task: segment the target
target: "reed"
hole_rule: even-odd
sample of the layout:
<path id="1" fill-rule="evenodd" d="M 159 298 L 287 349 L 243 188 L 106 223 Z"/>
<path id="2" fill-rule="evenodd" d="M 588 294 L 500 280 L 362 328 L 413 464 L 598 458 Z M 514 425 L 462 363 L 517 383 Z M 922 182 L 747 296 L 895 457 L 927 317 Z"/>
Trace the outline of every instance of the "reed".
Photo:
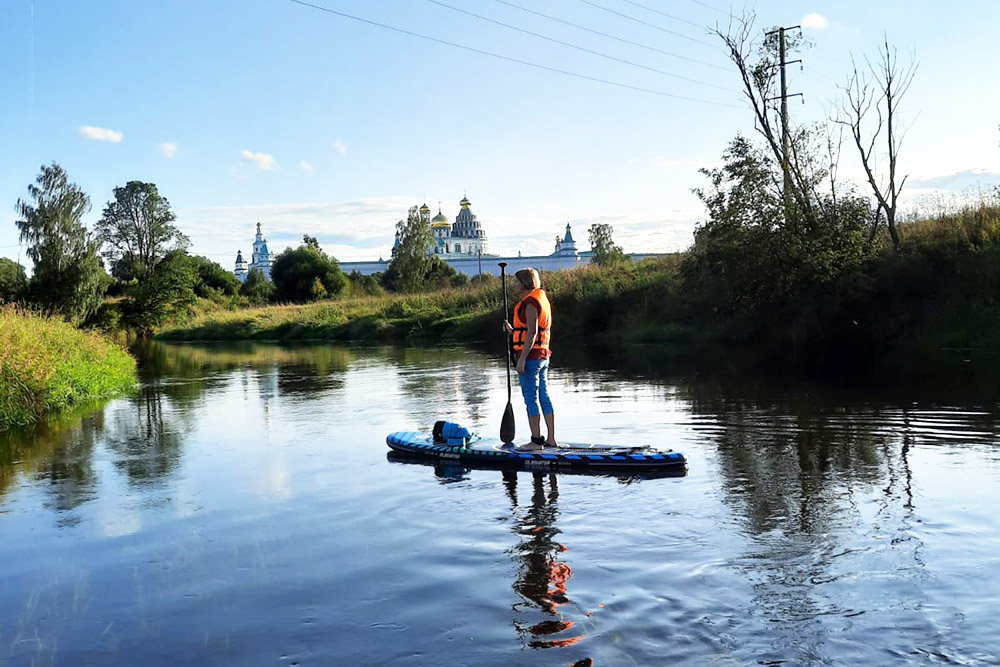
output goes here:
<path id="1" fill-rule="evenodd" d="M 95 333 L 84 332 L 61 320 L 45 317 L 10 306 L 0 307 L 0 430 L 34 423 L 47 413 L 63 410 L 95 399 L 123 393 L 135 386 L 137 379 L 135 360 L 120 346 Z"/>

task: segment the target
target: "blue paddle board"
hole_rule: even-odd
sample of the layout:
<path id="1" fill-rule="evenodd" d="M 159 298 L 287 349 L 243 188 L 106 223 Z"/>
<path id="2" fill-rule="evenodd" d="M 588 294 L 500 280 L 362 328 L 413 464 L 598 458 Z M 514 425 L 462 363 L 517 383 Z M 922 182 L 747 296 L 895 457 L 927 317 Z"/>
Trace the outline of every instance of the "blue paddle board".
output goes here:
<path id="1" fill-rule="evenodd" d="M 435 441 L 431 434 L 411 431 L 401 431 L 387 435 L 387 444 L 394 451 L 440 461 L 460 464 L 471 468 L 480 467 L 558 472 L 592 472 L 602 474 L 640 474 L 644 472 L 684 472 L 688 464 L 683 454 L 669 450 L 663 451 L 651 448 L 590 443 L 563 443 L 558 447 L 545 447 L 541 449 L 529 449 L 524 445 L 519 446 L 505 444 L 498 440 L 473 435 L 460 445 Z"/>

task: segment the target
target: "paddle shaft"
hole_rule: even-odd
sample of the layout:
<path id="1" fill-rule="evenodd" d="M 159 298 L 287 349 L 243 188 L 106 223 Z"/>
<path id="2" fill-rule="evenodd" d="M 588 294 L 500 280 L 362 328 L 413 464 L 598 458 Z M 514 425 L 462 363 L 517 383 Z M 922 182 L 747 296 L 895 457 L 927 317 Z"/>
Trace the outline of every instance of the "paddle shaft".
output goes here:
<path id="1" fill-rule="evenodd" d="M 513 442 L 515 435 L 515 427 L 513 411 L 511 400 L 511 366 L 510 343 L 509 334 L 504 326 L 505 334 L 505 355 L 507 359 L 507 403 L 502 420 L 500 431 L 500 437 L 502 442 L 509 443 Z M 501 272 L 503 302 L 504 314 L 504 322 L 508 322 L 507 290 L 506 289 L 506 275 L 505 271 L 506 263 L 500 261 L 499 265 Z"/>

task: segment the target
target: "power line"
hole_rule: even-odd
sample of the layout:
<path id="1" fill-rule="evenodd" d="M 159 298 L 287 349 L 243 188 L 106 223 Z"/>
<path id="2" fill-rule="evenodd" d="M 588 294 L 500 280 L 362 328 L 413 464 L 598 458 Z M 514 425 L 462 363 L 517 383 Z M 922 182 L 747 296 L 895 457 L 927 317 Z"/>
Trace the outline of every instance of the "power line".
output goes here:
<path id="1" fill-rule="evenodd" d="M 743 108 L 735 105 L 728 104 L 684 96 L 657 90 L 634 86 L 544 65 L 463 45 L 433 37 L 348 14 L 300 0 L 286 0 L 289 2 L 339 16 L 349 19 L 440 44 L 491 57 L 573 77 L 645 93 L 709 105 L 731 108 Z"/>
<path id="2" fill-rule="evenodd" d="M 535 37 L 587 53 L 649 71 L 655 72 L 670 77 L 734 93 L 739 92 L 730 88 L 687 77 L 656 68 L 647 66 L 631 61 L 606 54 L 537 33 L 515 26 L 469 11 L 447 4 L 438 0 L 425 0 L 428 2 L 491 23 Z"/>
<path id="3" fill-rule="evenodd" d="M 705 26 L 667 13 L 662 11 L 639 3 L 632 0 L 621 0 L 629 4 L 666 17 L 698 28 L 705 28 Z"/>
<path id="4" fill-rule="evenodd" d="M 693 3 L 706 8 L 727 16 L 731 16 L 732 15 L 731 11 L 727 11 L 698 0 L 689 0 Z"/>
<path id="5" fill-rule="evenodd" d="M 601 10 L 661 31 L 693 42 L 714 48 L 714 45 L 706 42 L 663 27 L 611 9 L 598 4 L 589 0 L 580 0 L 578 1 Z"/>
<path id="6" fill-rule="evenodd" d="M 642 48 L 650 51 L 728 72 L 729 68 L 663 50 L 637 42 L 619 37 L 611 34 L 596 30 L 536 11 L 532 9 L 515 4 L 506 0 L 493 0 L 496 2 L 566 25 L 624 43 Z"/>

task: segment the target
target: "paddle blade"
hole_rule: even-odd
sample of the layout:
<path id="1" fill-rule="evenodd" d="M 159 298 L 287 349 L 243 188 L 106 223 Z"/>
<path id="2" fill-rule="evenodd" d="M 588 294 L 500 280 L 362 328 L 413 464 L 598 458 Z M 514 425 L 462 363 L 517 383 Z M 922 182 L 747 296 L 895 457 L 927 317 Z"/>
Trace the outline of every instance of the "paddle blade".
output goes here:
<path id="1" fill-rule="evenodd" d="M 508 444 L 513 443 L 515 436 L 515 424 L 512 404 L 508 401 L 501 423 L 500 434 L 500 438 L 502 442 Z"/>

